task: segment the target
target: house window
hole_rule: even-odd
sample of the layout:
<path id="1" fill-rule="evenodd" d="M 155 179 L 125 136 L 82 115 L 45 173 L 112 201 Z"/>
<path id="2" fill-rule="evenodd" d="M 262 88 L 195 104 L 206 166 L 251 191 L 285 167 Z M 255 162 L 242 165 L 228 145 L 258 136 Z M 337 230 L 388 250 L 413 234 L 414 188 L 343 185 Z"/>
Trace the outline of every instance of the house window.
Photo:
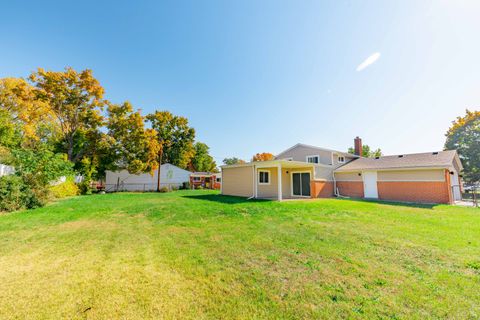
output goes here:
<path id="1" fill-rule="evenodd" d="M 308 163 L 314 163 L 318 164 L 319 162 L 319 156 L 317 155 L 313 155 L 315 156 L 307 156 L 306 159 Z"/>
<path id="2" fill-rule="evenodd" d="M 338 158 L 338 162 L 341 163 L 345 163 L 345 157 L 343 156 L 339 156 Z"/>
<path id="3" fill-rule="evenodd" d="M 262 185 L 269 185 L 270 183 L 270 171 L 268 171 L 262 170 L 264 171 L 259 171 L 258 179 L 258 183 Z"/>
<path id="4" fill-rule="evenodd" d="M 221 178 L 219 177 L 217 177 L 216 180 L 217 183 L 220 183 L 221 182 Z"/>
<path id="5" fill-rule="evenodd" d="M 193 181 L 196 182 L 197 182 L 201 181 L 201 178 L 199 177 L 193 177 Z"/>

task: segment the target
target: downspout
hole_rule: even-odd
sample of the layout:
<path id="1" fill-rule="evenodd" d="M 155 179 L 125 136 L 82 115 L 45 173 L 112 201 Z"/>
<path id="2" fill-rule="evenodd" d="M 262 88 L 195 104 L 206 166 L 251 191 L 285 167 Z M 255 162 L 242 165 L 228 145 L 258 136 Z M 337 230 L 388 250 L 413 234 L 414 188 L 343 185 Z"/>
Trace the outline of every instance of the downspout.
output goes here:
<path id="1" fill-rule="evenodd" d="M 337 189 L 336 184 L 335 174 L 333 170 L 332 172 L 332 176 L 334 185 L 334 195 L 338 197 L 339 196 L 338 193 Z"/>
<path id="2" fill-rule="evenodd" d="M 338 190 L 336 184 L 335 174 L 336 173 L 332 172 L 332 175 L 334 183 L 334 195 L 339 198 L 344 198 L 348 199 L 351 197 L 343 196 L 338 192 Z"/>

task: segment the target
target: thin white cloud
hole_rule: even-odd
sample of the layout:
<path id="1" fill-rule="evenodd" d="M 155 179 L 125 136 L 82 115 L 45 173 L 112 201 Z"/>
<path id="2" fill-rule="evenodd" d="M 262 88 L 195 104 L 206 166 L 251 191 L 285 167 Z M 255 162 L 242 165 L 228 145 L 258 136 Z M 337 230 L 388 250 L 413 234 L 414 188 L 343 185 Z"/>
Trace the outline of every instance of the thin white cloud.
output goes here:
<path id="1" fill-rule="evenodd" d="M 380 57 L 380 52 L 375 52 L 363 61 L 356 69 L 356 71 L 361 71 L 377 61 Z"/>

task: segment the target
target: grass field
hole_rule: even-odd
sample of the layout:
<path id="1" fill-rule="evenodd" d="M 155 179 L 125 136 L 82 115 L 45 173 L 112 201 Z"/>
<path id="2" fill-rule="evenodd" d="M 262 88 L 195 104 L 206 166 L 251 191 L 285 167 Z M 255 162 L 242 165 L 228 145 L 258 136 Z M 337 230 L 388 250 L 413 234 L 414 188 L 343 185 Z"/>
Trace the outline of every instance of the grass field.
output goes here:
<path id="1" fill-rule="evenodd" d="M 445 206 L 412 206 L 332 199 L 288 202 L 250 201 L 218 195 L 210 191 L 180 191 L 166 194 L 141 194 L 125 193 L 71 198 L 41 209 L 0 215 L 0 319 L 85 319 L 215 319 L 392 318 L 416 319 L 432 318 L 480 318 L 480 209 Z"/>

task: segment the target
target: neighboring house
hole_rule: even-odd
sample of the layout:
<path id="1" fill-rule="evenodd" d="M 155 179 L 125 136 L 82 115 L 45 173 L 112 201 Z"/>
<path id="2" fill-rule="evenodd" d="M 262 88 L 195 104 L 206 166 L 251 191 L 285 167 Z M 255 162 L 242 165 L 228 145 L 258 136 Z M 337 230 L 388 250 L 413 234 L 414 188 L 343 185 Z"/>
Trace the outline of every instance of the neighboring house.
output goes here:
<path id="1" fill-rule="evenodd" d="M 0 177 L 7 175 L 13 174 L 15 171 L 13 167 L 1 164 L 0 165 Z M 58 179 L 57 180 L 50 183 L 52 185 L 58 185 L 65 182 L 67 178 L 66 176 L 63 176 Z M 77 183 L 80 183 L 83 179 L 83 177 L 81 176 L 75 176 L 74 180 L 76 184 Z"/>
<path id="2" fill-rule="evenodd" d="M 106 171 L 106 182 L 105 189 L 107 192 L 120 191 L 155 191 L 157 187 L 158 170 L 155 170 L 154 174 L 146 173 L 136 175 L 134 174 L 130 174 L 127 170 L 115 171 L 117 172 L 110 171 Z M 191 172 L 180 168 L 174 165 L 166 163 L 161 166 L 161 173 L 160 177 L 161 187 L 174 188 L 178 188 L 189 182 Z"/>
<path id="3" fill-rule="evenodd" d="M 221 189 L 221 185 L 222 181 L 221 173 L 203 172 L 195 172 L 190 174 L 190 185 L 192 189 L 195 189 L 200 187 L 208 189 L 217 189 L 217 190 Z"/>
<path id="4" fill-rule="evenodd" d="M 301 144 L 297 144 L 276 156 L 275 160 L 234 165 L 222 166 L 222 194 L 258 198 L 269 198 L 281 200 L 287 198 L 315 198 L 339 196 L 410 202 L 437 203 L 451 203 L 461 199 L 461 172 L 463 168 L 456 151 L 447 151 L 366 158 L 358 156 L 362 153 L 362 140 L 357 137 L 354 142 L 355 154 L 348 153 Z"/>
<path id="5" fill-rule="evenodd" d="M 3 176 L 7 175 L 12 174 L 14 173 L 14 169 L 13 167 L 1 164 L 0 165 L 0 177 Z"/>

